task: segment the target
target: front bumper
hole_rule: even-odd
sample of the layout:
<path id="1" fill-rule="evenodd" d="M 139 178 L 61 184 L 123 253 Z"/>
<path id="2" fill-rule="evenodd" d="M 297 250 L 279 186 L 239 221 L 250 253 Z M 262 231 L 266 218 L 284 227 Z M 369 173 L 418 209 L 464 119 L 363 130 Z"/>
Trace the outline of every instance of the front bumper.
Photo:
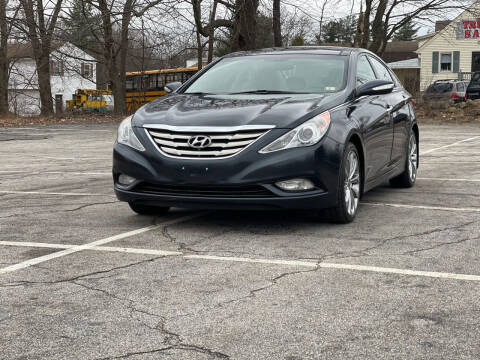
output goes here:
<path id="1" fill-rule="evenodd" d="M 119 200 L 150 205 L 189 208 L 214 209 L 318 209 L 336 206 L 338 182 L 338 174 L 343 148 L 333 140 L 327 137 L 314 147 L 290 149 L 267 154 L 259 154 L 258 150 L 279 136 L 279 130 L 272 130 L 269 137 L 231 158 L 205 160 L 172 158 L 162 155 L 148 139 L 141 139 L 147 151 L 141 152 L 120 144 L 115 144 L 113 154 L 113 175 L 115 192 Z M 316 186 L 315 190 L 300 192 L 285 192 L 276 187 L 275 182 L 299 177 L 311 179 Z M 128 187 L 120 185 L 117 181 L 121 173 L 139 179 Z M 246 195 L 242 190 L 237 196 L 236 187 L 241 189 L 253 187 L 259 192 L 250 192 Z M 190 187 L 200 191 L 191 191 Z M 182 188 L 189 190 L 182 193 Z M 168 191 L 172 187 L 176 191 Z"/>

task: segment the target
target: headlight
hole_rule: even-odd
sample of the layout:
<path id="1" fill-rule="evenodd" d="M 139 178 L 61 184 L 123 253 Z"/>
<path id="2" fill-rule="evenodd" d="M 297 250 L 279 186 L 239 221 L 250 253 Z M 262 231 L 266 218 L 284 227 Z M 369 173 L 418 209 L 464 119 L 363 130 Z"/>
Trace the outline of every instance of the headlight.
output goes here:
<path id="1" fill-rule="evenodd" d="M 145 151 L 145 149 L 136 136 L 133 131 L 132 127 L 131 122 L 133 115 L 131 115 L 123 120 L 119 126 L 118 130 L 117 141 L 118 143 L 126 145 L 140 151 Z"/>
<path id="2" fill-rule="evenodd" d="M 316 116 L 297 127 L 274 141 L 259 151 L 261 153 L 268 153 L 291 148 L 311 146 L 319 142 L 326 133 L 330 124 L 330 115 L 328 111 Z"/>

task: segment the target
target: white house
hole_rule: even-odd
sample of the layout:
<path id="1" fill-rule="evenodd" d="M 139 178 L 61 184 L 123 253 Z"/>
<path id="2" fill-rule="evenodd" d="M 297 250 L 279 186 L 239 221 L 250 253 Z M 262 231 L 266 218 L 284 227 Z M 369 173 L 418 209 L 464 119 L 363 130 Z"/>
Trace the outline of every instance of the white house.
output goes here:
<path id="1" fill-rule="evenodd" d="M 475 2 L 471 7 L 463 12 L 446 26 L 441 30 L 432 35 L 422 38 L 416 51 L 419 57 L 420 65 L 420 91 L 425 90 L 428 85 L 437 80 L 450 79 L 457 79 L 464 73 L 480 71 L 480 2 Z"/>
<path id="2" fill-rule="evenodd" d="M 63 105 L 65 108 L 65 102 L 71 98 L 76 89 L 96 89 L 96 62 L 94 58 L 79 48 L 69 43 L 63 43 L 61 44 L 52 44 L 52 51 L 50 55 L 50 68 L 52 95 L 54 99 L 58 95 L 62 96 Z M 40 112 L 40 95 L 37 78 L 36 67 L 31 46 L 28 44 L 8 44 L 7 52 L 10 64 L 9 69 L 9 96 L 10 112 L 23 116 L 38 115 Z"/>

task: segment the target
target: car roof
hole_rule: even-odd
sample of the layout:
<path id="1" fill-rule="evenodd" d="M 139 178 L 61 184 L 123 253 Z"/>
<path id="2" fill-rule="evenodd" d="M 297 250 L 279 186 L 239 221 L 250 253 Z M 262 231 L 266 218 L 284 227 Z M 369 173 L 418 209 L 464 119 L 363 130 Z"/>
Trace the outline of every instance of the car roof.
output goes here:
<path id="1" fill-rule="evenodd" d="M 225 56 L 226 57 L 232 57 L 254 55 L 284 54 L 305 54 L 328 55 L 340 55 L 344 56 L 349 55 L 354 52 L 358 52 L 363 51 L 368 52 L 370 51 L 358 48 L 343 47 L 329 46 L 291 46 L 289 47 L 281 47 L 267 48 L 249 51 L 234 52 Z"/>

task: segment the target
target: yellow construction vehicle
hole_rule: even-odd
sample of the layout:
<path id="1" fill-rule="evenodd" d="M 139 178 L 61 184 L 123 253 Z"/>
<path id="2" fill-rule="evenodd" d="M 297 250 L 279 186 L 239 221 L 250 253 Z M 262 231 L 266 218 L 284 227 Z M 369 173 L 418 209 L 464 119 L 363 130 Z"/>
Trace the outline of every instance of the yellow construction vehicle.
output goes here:
<path id="1" fill-rule="evenodd" d="M 66 100 L 66 107 L 68 111 L 82 111 L 101 112 L 105 112 L 109 110 L 113 109 L 113 100 L 112 91 L 108 90 L 84 89 L 77 89 L 72 96 L 72 100 Z"/>

